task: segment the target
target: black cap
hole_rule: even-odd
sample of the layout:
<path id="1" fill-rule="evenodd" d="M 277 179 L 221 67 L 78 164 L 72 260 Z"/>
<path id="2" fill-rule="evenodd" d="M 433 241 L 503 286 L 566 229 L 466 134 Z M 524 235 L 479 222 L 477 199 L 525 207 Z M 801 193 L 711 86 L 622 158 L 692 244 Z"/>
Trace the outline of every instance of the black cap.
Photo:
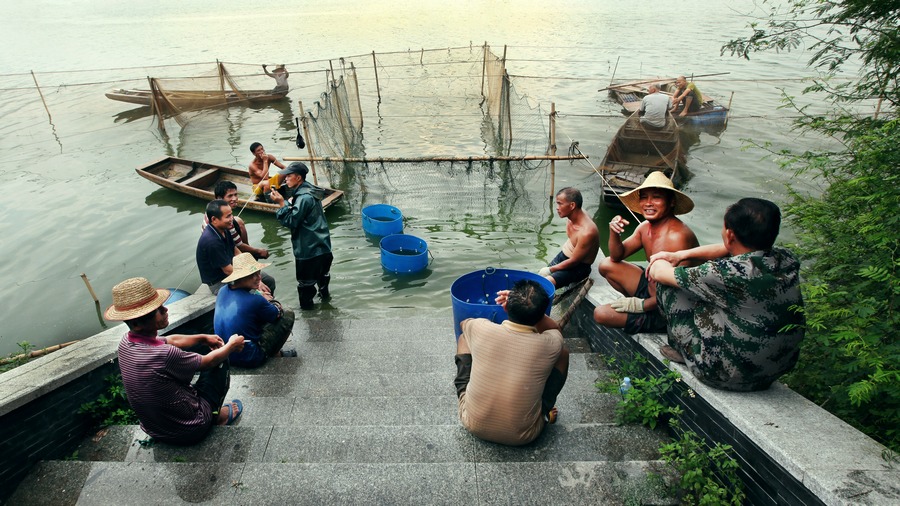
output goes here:
<path id="1" fill-rule="evenodd" d="M 294 162 L 289 164 L 286 168 L 279 172 L 280 175 L 285 176 L 289 174 L 298 174 L 305 180 L 307 175 L 309 171 L 308 167 L 302 162 Z"/>

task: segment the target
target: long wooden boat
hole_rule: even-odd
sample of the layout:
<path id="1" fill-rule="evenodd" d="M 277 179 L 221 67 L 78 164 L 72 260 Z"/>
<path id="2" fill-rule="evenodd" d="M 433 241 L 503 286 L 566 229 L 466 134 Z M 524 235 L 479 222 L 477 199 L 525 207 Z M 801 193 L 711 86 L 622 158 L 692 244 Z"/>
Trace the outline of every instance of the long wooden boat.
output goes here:
<path id="1" fill-rule="evenodd" d="M 636 188 L 654 171 L 661 171 L 672 180 L 675 186 L 679 187 L 685 178 L 686 160 L 679 133 L 679 128 L 670 114 L 665 127 L 661 129 L 654 129 L 641 125 L 638 114 L 632 114 L 619 129 L 609 146 L 600 166 L 600 170 L 603 177 L 603 202 L 611 207 L 625 209 L 618 195 Z"/>
<path id="2" fill-rule="evenodd" d="M 622 105 L 622 114 L 631 115 L 640 108 L 642 98 L 648 94 L 648 89 L 651 84 L 656 84 L 662 93 L 673 96 L 677 89 L 675 83 L 676 79 L 656 78 L 651 80 L 635 81 L 608 86 L 609 95 L 613 100 Z M 698 125 L 708 125 L 723 124 L 727 121 L 728 108 L 721 105 L 704 93 L 704 100 L 699 111 L 680 116 L 675 116 L 676 121 L 680 123 L 688 123 Z"/>
<path id="3" fill-rule="evenodd" d="M 165 96 L 172 104 L 181 109 L 197 109 L 243 102 L 262 102 L 280 100 L 286 97 L 288 90 L 277 91 L 270 90 L 249 90 L 238 93 L 231 91 L 166 91 Z M 129 89 L 118 89 L 105 94 L 107 98 L 118 101 L 147 106 L 151 105 L 153 93 L 149 90 Z"/>
<path id="4" fill-rule="evenodd" d="M 213 189 L 219 180 L 229 180 L 237 186 L 239 198 L 238 206 L 258 211 L 273 213 L 278 209 L 278 205 L 255 200 L 247 200 L 246 196 L 251 195 L 252 189 L 247 168 L 239 169 L 171 157 L 166 157 L 149 164 L 138 167 L 136 171 L 139 175 L 164 187 L 209 201 L 215 199 Z M 323 208 L 327 208 L 344 196 L 342 191 L 324 187 L 326 195 L 322 202 Z"/>

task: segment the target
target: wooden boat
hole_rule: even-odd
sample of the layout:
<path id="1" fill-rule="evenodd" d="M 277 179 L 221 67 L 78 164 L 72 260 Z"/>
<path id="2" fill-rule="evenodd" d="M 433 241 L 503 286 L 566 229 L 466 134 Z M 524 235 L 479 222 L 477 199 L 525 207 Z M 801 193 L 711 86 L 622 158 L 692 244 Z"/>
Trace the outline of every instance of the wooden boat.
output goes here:
<path id="1" fill-rule="evenodd" d="M 136 172 L 143 177 L 164 187 L 209 201 L 214 200 L 214 187 L 219 180 L 229 180 L 237 186 L 239 196 L 250 196 L 252 189 L 247 168 L 239 169 L 171 157 L 166 157 L 159 160 L 137 168 Z M 274 214 L 279 205 L 243 198 L 239 198 L 238 205 L 245 208 Z M 327 208 L 343 196 L 342 191 L 324 187 L 326 195 L 322 202 L 323 208 Z"/>
<path id="2" fill-rule="evenodd" d="M 685 179 L 685 154 L 681 144 L 678 127 L 670 114 L 665 127 L 661 129 L 654 129 L 641 125 L 638 114 L 632 114 L 620 128 L 609 145 L 599 169 L 603 178 L 603 202 L 611 207 L 625 209 L 618 195 L 636 188 L 654 171 L 662 171 L 671 179 L 677 189 Z"/>
<path id="3" fill-rule="evenodd" d="M 675 83 L 676 79 L 655 78 L 650 80 L 636 81 L 608 86 L 608 91 L 611 98 L 623 106 L 623 114 L 630 115 L 640 108 L 642 98 L 648 94 L 648 89 L 651 84 L 656 84 L 662 93 L 672 96 L 677 90 Z M 675 116 L 676 122 L 698 125 L 708 125 L 723 124 L 727 121 L 728 108 L 717 103 L 710 97 L 704 94 L 704 100 L 699 111 L 682 116 Z"/>
<path id="4" fill-rule="evenodd" d="M 164 94 L 170 102 L 177 107 L 184 110 L 197 109 L 244 102 L 262 102 L 280 100 L 286 97 L 288 90 L 277 91 L 271 90 L 249 90 L 238 93 L 231 91 L 168 91 Z M 147 106 L 151 105 L 153 94 L 151 90 L 125 89 L 119 89 L 105 94 L 107 98 L 118 101 Z"/>

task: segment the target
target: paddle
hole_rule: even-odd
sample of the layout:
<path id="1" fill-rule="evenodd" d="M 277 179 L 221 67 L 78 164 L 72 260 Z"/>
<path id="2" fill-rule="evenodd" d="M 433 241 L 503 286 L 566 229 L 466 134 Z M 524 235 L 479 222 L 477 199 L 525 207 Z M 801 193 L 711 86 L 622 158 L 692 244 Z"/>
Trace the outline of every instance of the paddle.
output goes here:
<path id="1" fill-rule="evenodd" d="M 674 78 L 668 79 L 654 78 L 656 79 L 652 79 L 641 81 L 636 81 L 614 85 L 611 85 L 604 88 L 598 90 L 598 92 L 602 91 L 606 91 L 612 89 L 624 86 L 643 84 L 655 82 L 666 81 L 674 81 Z M 730 74 L 730 72 L 722 72 L 720 73 L 715 73 L 691 76 L 691 80 L 696 78 L 716 76 L 725 75 Z"/>

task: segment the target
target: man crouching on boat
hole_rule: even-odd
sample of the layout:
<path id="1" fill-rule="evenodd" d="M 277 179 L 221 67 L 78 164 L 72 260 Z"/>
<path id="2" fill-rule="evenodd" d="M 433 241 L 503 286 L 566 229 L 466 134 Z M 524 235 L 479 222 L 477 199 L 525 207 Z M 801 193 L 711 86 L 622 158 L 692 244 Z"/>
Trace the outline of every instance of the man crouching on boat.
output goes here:
<path id="1" fill-rule="evenodd" d="M 599 241 L 599 230 L 591 218 L 582 208 L 583 199 L 580 191 L 574 188 L 568 187 L 560 190 L 556 195 L 556 210 L 559 217 L 567 219 L 566 231 L 568 239 L 562 247 L 562 251 L 552 260 L 548 266 L 541 269 L 538 274 L 548 279 L 558 289 L 582 281 L 590 275 L 591 266 L 596 258 L 600 248 Z"/>
<path id="2" fill-rule="evenodd" d="M 166 443 L 186 445 L 198 442 L 205 437 L 213 425 L 230 425 L 240 417 L 243 407 L 237 398 L 222 406 L 230 384 L 228 356 L 243 349 L 244 336 L 235 335 L 226 343 L 216 335 L 203 334 L 158 336 L 158 331 L 168 326 L 168 310 L 163 304 L 170 294 L 166 289 L 154 289 L 147 279 L 138 277 L 125 280 L 112 288 L 113 304 L 105 312 L 106 319 L 112 321 L 124 321 L 129 329 L 118 345 L 118 356 L 122 377 L 128 400 L 140 421 L 142 430 L 155 439 Z M 204 355 L 185 350 L 202 347 L 211 350 Z M 196 372 L 200 372 L 199 379 L 192 385 L 191 380 Z"/>
<path id="3" fill-rule="evenodd" d="M 626 333 L 665 332 L 666 321 L 657 308 L 656 287 L 648 278 L 644 269 L 623 260 L 642 249 L 648 258 L 659 251 L 678 251 L 699 246 L 695 233 L 675 215 L 689 213 L 695 205 L 688 196 L 675 189 L 670 179 L 658 170 L 651 173 L 638 188 L 620 195 L 621 202 L 633 212 L 642 214 L 646 221 L 637 226 L 633 234 L 623 241 L 621 236 L 629 222 L 617 214 L 610 222 L 609 255 L 600 261 L 599 271 L 616 290 L 626 296 L 611 303 L 599 306 L 594 310 L 594 318 L 597 323 L 610 327 L 623 328 Z"/>
<path id="4" fill-rule="evenodd" d="M 778 206 L 765 199 L 745 198 L 730 206 L 725 213 L 721 244 L 713 244 L 678 252 L 658 252 L 650 258 L 649 274 L 658 284 L 659 306 L 667 317 L 669 344 L 660 349 L 661 354 L 672 361 L 684 363 L 697 378 L 712 387 L 737 391 L 764 390 L 779 377 L 792 369 L 798 360 L 800 342 L 804 336 L 804 316 L 798 309 L 803 303 L 799 285 L 800 263 L 789 250 L 774 245 L 780 226 L 781 216 Z M 695 267 L 674 267 L 687 258 L 706 262 Z"/>

